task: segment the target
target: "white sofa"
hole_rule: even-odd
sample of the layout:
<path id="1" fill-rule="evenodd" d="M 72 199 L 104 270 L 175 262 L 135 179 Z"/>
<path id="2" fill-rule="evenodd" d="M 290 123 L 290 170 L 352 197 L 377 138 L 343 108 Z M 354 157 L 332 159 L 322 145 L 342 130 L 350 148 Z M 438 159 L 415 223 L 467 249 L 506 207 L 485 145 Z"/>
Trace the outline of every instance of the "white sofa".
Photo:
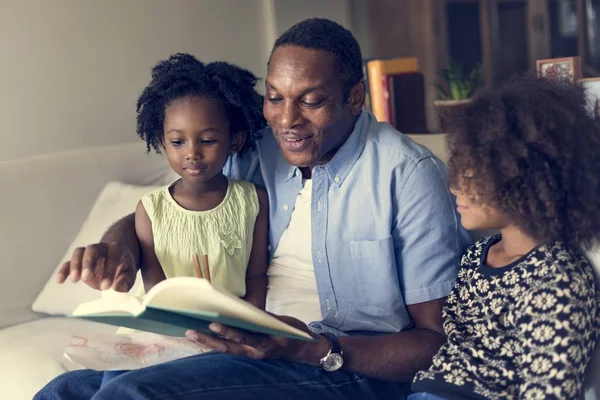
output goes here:
<path id="1" fill-rule="evenodd" d="M 32 312 L 32 304 L 80 229 L 100 192 L 108 181 L 118 181 L 139 185 L 163 185 L 173 179 L 173 174 L 162 156 L 146 155 L 143 142 L 131 144 L 92 148 L 15 161 L 0 163 L 0 186 L 4 192 L 0 209 L 0 329 L 0 398 L 14 400 L 29 399 L 47 382 L 62 372 L 75 368 L 62 357 L 64 347 L 70 335 L 77 333 L 110 331 L 110 327 Z M 443 135 L 416 135 L 415 140 L 427 146 L 444 160 L 445 151 Z M 593 387 L 588 390 L 589 399 L 595 398 Z"/>

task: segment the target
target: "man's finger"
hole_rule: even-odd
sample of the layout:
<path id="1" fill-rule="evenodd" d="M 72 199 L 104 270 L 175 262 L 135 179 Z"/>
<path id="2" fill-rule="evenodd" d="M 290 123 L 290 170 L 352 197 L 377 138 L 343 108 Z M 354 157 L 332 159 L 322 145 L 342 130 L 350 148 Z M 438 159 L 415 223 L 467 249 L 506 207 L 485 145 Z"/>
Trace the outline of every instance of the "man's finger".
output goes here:
<path id="1" fill-rule="evenodd" d="M 208 326 L 210 330 L 237 344 L 250 346 L 255 347 L 261 346 L 265 337 L 261 335 L 254 334 L 243 331 L 220 324 L 216 323 L 212 323 Z"/>
<path id="2" fill-rule="evenodd" d="M 106 290 L 112 287 L 114 283 L 117 276 L 117 271 L 118 267 L 116 268 L 111 267 L 111 265 L 107 263 L 105 257 L 102 262 L 101 269 L 99 268 L 97 270 L 103 272 L 99 275 L 100 277 L 100 286 L 99 284 L 101 290 Z"/>
<path id="3" fill-rule="evenodd" d="M 126 292 L 130 290 L 133 286 L 134 282 L 131 281 L 131 275 L 133 274 L 128 273 L 128 268 L 125 262 L 123 262 L 116 268 L 115 276 L 112 287 L 115 290 L 121 292 Z"/>
<path id="4" fill-rule="evenodd" d="M 86 247 L 86 248 L 82 257 L 82 273 L 81 271 L 82 280 L 87 283 L 94 279 L 94 275 L 97 274 L 98 260 L 103 254 L 102 248 L 97 245 L 90 245 Z"/>
<path id="5" fill-rule="evenodd" d="M 202 347 L 206 347 L 223 353 L 226 353 L 230 347 L 226 340 L 192 330 L 186 331 L 186 336 L 188 339 Z"/>
<path id="6" fill-rule="evenodd" d="M 72 282 L 78 282 L 81 276 L 81 264 L 84 251 L 84 247 L 79 247 L 74 250 L 71 258 L 70 265 L 70 269 L 69 276 Z"/>
<path id="7" fill-rule="evenodd" d="M 70 261 L 67 261 L 62 264 L 57 273 L 56 280 L 58 284 L 63 283 L 66 279 L 70 272 Z"/>

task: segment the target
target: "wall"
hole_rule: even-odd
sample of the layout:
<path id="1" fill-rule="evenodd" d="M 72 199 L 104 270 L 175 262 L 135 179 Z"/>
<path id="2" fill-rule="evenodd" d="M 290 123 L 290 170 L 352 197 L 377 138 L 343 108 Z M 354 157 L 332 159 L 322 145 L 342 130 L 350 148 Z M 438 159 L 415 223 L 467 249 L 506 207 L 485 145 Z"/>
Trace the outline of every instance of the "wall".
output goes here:
<path id="1" fill-rule="evenodd" d="M 276 37 L 296 22 L 309 17 L 319 16 L 333 19 L 348 27 L 350 16 L 348 0 L 157 0 L 0 0 L 0 110 L 1 130 L 0 161 L 47 153 L 96 145 L 123 143 L 138 140 L 135 131 L 135 103 L 140 92 L 149 81 L 151 65 L 175 52 L 189 52 L 204 61 L 226 60 L 247 68 L 259 76 L 264 76 L 269 52 Z"/>
<path id="2" fill-rule="evenodd" d="M 135 104 L 137 97 L 148 81 L 151 65 L 175 52 L 190 52 L 204 61 L 225 60 L 237 63 L 262 76 L 267 55 L 262 9 L 263 0 L 178 0 L 174 1 L 152 0 L 0 0 L 0 109 L 1 129 L 0 161 L 26 156 L 94 145 L 135 141 Z"/>
<path id="3" fill-rule="evenodd" d="M 277 38 L 289 28 L 295 24 L 303 20 L 314 17 L 327 18 L 333 20 L 352 31 L 351 18 L 351 0 L 264 0 L 264 15 L 266 31 L 265 34 L 267 51 L 269 52 Z"/>

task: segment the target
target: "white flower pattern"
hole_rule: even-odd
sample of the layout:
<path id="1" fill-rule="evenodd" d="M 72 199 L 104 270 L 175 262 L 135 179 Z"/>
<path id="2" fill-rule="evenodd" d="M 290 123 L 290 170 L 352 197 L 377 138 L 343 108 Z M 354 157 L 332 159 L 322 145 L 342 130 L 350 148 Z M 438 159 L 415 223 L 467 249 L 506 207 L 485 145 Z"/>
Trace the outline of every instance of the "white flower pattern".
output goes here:
<path id="1" fill-rule="evenodd" d="M 443 325 L 449 340 L 434 357 L 431 369 L 417 373 L 412 390 L 423 391 L 434 387 L 436 393 L 445 386 L 452 386 L 453 393 L 463 392 L 466 398 L 474 394 L 491 399 L 545 399 L 550 397 L 564 399 L 576 398 L 581 390 L 585 367 L 589 361 L 596 341 L 600 335 L 600 298 L 589 263 L 579 253 L 568 250 L 562 243 L 538 247 L 509 269 L 499 273 L 481 264 L 487 255 L 487 248 L 501 237 L 497 236 L 481 240 L 467 250 L 461 261 L 461 270 L 443 311 Z"/>
<path id="2" fill-rule="evenodd" d="M 233 255 L 236 249 L 242 249 L 242 242 L 237 233 L 231 229 L 229 229 L 219 232 L 219 239 L 221 244 L 228 254 L 231 256 Z"/>

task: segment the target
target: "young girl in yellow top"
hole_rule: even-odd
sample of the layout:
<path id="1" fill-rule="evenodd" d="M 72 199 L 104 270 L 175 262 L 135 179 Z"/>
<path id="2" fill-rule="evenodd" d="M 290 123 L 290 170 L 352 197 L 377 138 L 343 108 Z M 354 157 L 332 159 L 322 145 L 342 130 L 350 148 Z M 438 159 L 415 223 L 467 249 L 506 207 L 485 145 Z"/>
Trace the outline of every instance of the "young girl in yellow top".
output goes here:
<path id="1" fill-rule="evenodd" d="M 165 278 L 198 275 L 194 260 L 197 256 L 204 278 L 210 278 L 212 284 L 239 296 L 258 307 L 264 309 L 267 283 L 266 271 L 267 265 L 268 205 L 266 192 L 250 183 L 228 179 L 223 173 L 223 168 L 232 153 L 244 154 L 253 150 L 260 131 L 265 125 L 262 113 L 262 97 L 254 89 L 257 78 L 248 71 L 224 62 L 204 64 L 189 54 L 176 54 L 157 64 L 152 71 L 152 79 L 139 98 L 137 105 L 137 133 L 147 144 L 147 149 L 165 153 L 171 167 L 181 178 L 170 185 L 144 196 L 138 204 L 135 215 L 135 226 L 141 249 L 141 273 L 146 291 Z"/>
<path id="2" fill-rule="evenodd" d="M 262 113 L 262 97 L 254 89 L 257 78 L 248 71 L 224 62 L 204 64 L 189 54 L 176 54 L 153 67 L 151 81 L 139 97 L 137 105 L 137 134 L 147 142 L 147 151 L 165 152 L 171 168 L 181 177 L 169 186 L 157 190 L 143 197 L 138 204 L 135 214 L 135 227 L 141 250 L 140 268 L 146 292 L 163 279 L 181 276 L 201 276 L 210 280 L 212 285 L 236 294 L 262 310 L 265 306 L 267 279 L 268 201 L 266 192 L 250 183 L 228 179 L 223 173 L 223 168 L 232 153 L 244 154 L 253 150 L 260 131 L 265 125 Z M 103 385 L 127 371 L 105 371 L 102 380 Z"/>

